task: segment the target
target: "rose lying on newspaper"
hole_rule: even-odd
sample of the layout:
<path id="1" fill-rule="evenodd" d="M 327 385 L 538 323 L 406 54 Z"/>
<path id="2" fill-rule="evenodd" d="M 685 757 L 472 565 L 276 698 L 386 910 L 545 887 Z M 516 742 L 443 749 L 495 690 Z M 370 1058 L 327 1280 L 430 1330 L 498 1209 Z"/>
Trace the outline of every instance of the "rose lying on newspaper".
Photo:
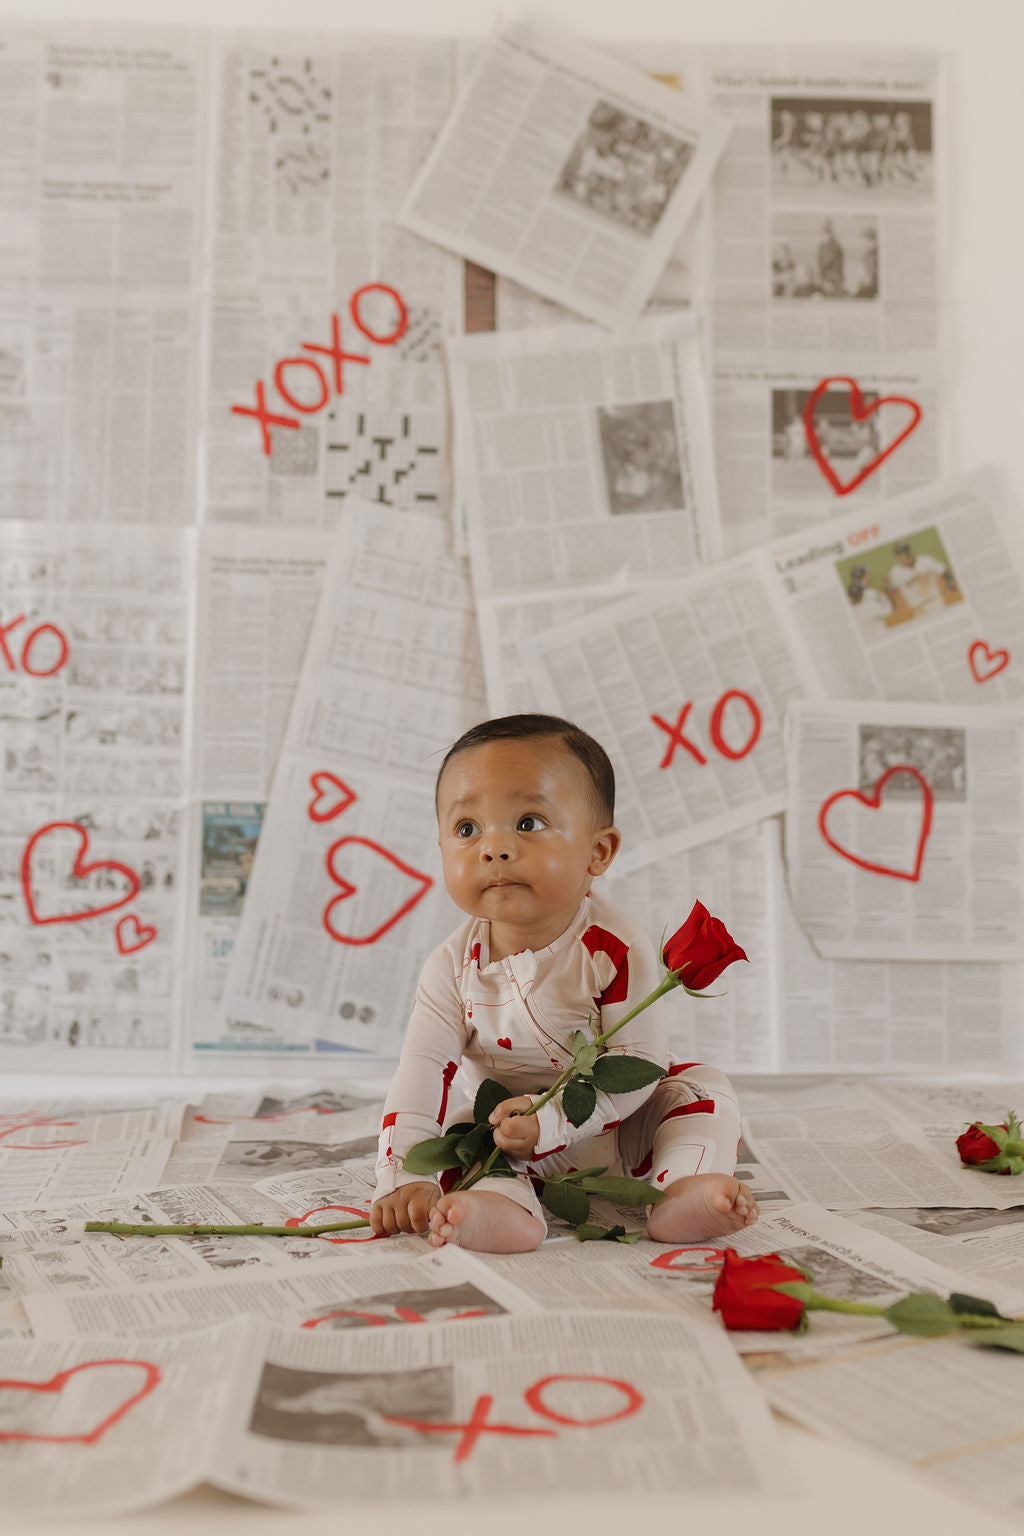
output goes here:
<path id="1" fill-rule="evenodd" d="M 999 1125 L 991 1125 L 975 1121 L 957 1138 L 956 1146 L 963 1164 L 984 1171 L 1002 1174 L 1020 1174 L 1024 1169 L 1024 1143 L 1020 1121 L 1013 1111 L 1009 1111 L 1005 1122 Z"/>
<path id="2" fill-rule="evenodd" d="M 661 947 L 666 973 L 657 987 L 608 1031 L 597 1031 L 591 1022 L 591 1038 L 582 1029 L 575 1032 L 573 1062 L 528 1110 L 515 1113 L 533 1114 L 560 1091 L 566 1116 L 576 1127 L 584 1123 L 595 1109 L 597 1089 L 613 1094 L 633 1091 L 665 1075 L 666 1070 L 640 1057 L 599 1055 L 600 1050 L 628 1022 L 675 987 L 697 997 L 731 964 L 747 957 L 722 924 L 698 900 L 682 926 Z M 449 1188 L 466 1190 L 486 1176 L 513 1177 L 517 1175 L 504 1153 L 495 1146 L 491 1117 L 497 1106 L 513 1094 L 496 1080 L 486 1079 L 476 1093 L 472 1121 L 455 1124 L 444 1135 L 415 1144 L 403 1159 L 407 1172 L 429 1175 L 459 1171 L 460 1177 Z M 590 1167 L 546 1179 L 539 1192 L 544 1205 L 556 1216 L 576 1225 L 580 1241 L 599 1239 L 633 1242 L 640 1236 L 617 1226 L 606 1228 L 588 1225 L 591 1195 L 599 1195 L 622 1207 L 644 1207 L 660 1201 L 664 1193 L 641 1180 L 604 1175 L 605 1167 Z M 368 1218 L 329 1226 L 274 1228 L 254 1224 L 241 1226 L 135 1225 L 113 1222 L 86 1222 L 85 1231 L 140 1235 L 192 1235 L 196 1234 L 313 1236 L 368 1225 Z"/>
<path id="3" fill-rule="evenodd" d="M 807 1312 L 818 1310 L 883 1317 L 898 1332 L 923 1337 L 936 1337 L 963 1332 L 972 1343 L 1024 1353 L 1024 1318 L 1004 1318 L 988 1300 L 954 1292 L 947 1298 L 928 1292 L 913 1292 L 886 1307 L 825 1296 L 815 1291 L 806 1272 L 787 1264 L 777 1253 L 745 1259 L 731 1249 L 725 1249 L 723 1265 L 713 1293 L 712 1308 L 720 1313 L 726 1329 L 769 1331 L 778 1330 L 805 1331 L 809 1325 Z"/>

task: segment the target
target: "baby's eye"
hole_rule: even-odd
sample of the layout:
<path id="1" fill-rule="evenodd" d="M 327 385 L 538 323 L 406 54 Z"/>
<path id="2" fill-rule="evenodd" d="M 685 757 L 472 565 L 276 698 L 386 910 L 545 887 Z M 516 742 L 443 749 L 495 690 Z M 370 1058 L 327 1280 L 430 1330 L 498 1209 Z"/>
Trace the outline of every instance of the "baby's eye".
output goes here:
<path id="1" fill-rule="evenodd" d="M 518 831 L 528 832 L 540 830 L 545 826 L 544 820 L 538 815 L 531 813 L 520 818 L 517 827 Z"/>
<path id="2" fill-rule="evenodd" d="M 476 823 L 468 819 L 459 822 L 455 827 L 454 831 L 456 838 L 462 839 L 466 839 L 481 831 Z"/>

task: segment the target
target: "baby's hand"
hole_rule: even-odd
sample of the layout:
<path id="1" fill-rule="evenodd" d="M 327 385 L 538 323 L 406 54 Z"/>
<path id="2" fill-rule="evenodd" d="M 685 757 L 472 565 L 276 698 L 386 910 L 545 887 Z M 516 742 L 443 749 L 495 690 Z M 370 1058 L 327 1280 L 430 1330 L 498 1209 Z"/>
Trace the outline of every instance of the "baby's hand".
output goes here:
<path id="1" fill-rule="evenodd" d="M 392 1235 L 401 1232 L 421 1233 L 427 1230 L 431 1210 L 441 1195 L 440 1187 L 434 1181 L 419 1181 L 401 1186 L 390 1195 L 381 1198 L 373 1204 L 370 1214 L 372 1230 L 378 1236 Z"/>
<path id="2" fill-rule="evenodd" d="M 520 1096 L 500 1102 L 489 1115 L 489 1122 L 494 1128 L 494 1142 L 501 1150 L 511 1156 L 527 1160 L 538 1140 L 540 1129 L 537 1116 L 525 1114 L 533 1105 L 529 1096 Z"/>

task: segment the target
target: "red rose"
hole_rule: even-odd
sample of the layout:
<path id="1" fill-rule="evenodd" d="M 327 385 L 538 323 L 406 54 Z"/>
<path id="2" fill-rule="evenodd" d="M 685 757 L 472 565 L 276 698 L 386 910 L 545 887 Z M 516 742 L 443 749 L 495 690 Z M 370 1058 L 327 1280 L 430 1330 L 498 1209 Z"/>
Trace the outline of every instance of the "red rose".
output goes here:
<path id="1" fill-rule="evenodd" d="M 1024 1141 L 1021 1124 L 1015 1112 L 1009 1110 L 1007 1121 L 997 1125 L 974 1122 L 957 1138 L 956 1145 L 962 1163 L 983 1171 L 1009 1175 L 1024 1173 Z"/>
<path id="2" fill-rule="evenodd" d="M 698 900 L 683 925 L 664 945 L 661 959 L 668 970 L 678 974 L 677 979 L 690 990 L 700 991 L 712 984 L 727 966 L 738 960 L 748 960 L 746 954 L 735 942 L 720 919 L 713 917 Z"/>
<path id="3" fill-rule="evenodd" d="M 976 1122 L 957 1138 L 956 1145 L 963 1163 L 973 1165 L 983 1162 L 998 1155 L 999 1147 L 981 1128 L 980 1122 Z M 1005 1131 L 1009 1128 L 1004 1123 L 1000 1128 Z"/>
<path id="4" fill-rule="evenodd" d="M 722 1268 L 713 1293 L 713 1310 L 720 1311 L 725 1328 L 740 1330 L 780 1330 L 798 1328 L 806 1307 L 801 1300 L 770 1288 L 779 1283 L 806 1280 L 806 1276 L 799 1270 L 784 1262 L 778 1253 L 743 1259 L 734 1250 L 726 1249 Z"/>

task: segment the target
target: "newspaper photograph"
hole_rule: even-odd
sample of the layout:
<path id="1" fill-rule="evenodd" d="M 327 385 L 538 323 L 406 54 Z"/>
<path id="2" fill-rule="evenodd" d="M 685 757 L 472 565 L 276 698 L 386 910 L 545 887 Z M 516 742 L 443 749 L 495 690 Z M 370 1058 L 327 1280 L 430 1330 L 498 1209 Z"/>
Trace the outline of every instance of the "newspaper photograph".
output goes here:
<path id="1" fill-rule="evenodd" d="M 254 1185 L 269 1177 L 314 1169 L 331 1168 L 353 1159 L 374 1158 L 380 1125 L 379 1102 L 370 1100 L 361 1108 L 317 1118 L 313 1124 L 308 1117 L 293 1116 L 279 1121 L 237 1121 L 227 1128 L 211 1128 L 208 1134 L 177 1142 L 164 1173 L 165 1184 L 222 1182 Z"/>
<path id="2" fill-rule="evenodd" d="M 1020 789 L 1024 731 L 1024 716 L 1019 710 L 948 705 L 796 702 L 787 719 L 788 802 L 785 820 L 785 857 L 794 914 L 818 951 L 827 958 L 929 961 L 1020 961 L 1024 956 L 1024 809 Z"/>
<path id="3" fill-rule="evenodd" d="M 947 197 L 945 71 L 941 54 L 917 50 L 851 50 L 741 46 L 709 49 L 705 71 L 708 103 L 732 128 L 711 193 L 712 332 L 715 355 L 715 439 L 721 475 L 724 546 L 731 553 L 829 514 L 837 497 L 853 493 L 864 502 L 926 484 L 948 471 L 943 445 L 948 439 L 945 315 L 948 285 L 943 257 Z"/>
<path id="4" fill-rule="evenodd" d="M 194 560 L 192 537 L 186 530 L 118 526 L 115 541 L 103 525 L 6 523 L 0 555 L 0 588 L 4 592 L 0 683 L 0 1067 L 26 1072 L 54 1068 L 100 1072 L 165 1070 L 175 1058 L 180 946 L 181 805 L 186 783 L 185 741 L 188 640 Z"/>
<path id="5" fill-rule="evenodd" d="M 680 91 L 535 17 L 507 22 L 482 51 L 402 209 L 400 221 L 408 229 L 608 327 L 622 329 L 636 321 L 711 178 L 728 135 L 728 125 Z"/>
<path id="6" fill-rule="evenodd" d="M 725 836 L 782 810 L 787 795 L 782 725 L 788 704 L 819 692 L 808 658 L 796 644 L 779 606 L 752 557 L 739 557 L 672 585 L 664 584 L 535 637 L 529 654 L 542 707 L 573 720 L 603 743 L 616 769 L 617 821 L 624 838 L 615 869 L 623 873 Z"/>

